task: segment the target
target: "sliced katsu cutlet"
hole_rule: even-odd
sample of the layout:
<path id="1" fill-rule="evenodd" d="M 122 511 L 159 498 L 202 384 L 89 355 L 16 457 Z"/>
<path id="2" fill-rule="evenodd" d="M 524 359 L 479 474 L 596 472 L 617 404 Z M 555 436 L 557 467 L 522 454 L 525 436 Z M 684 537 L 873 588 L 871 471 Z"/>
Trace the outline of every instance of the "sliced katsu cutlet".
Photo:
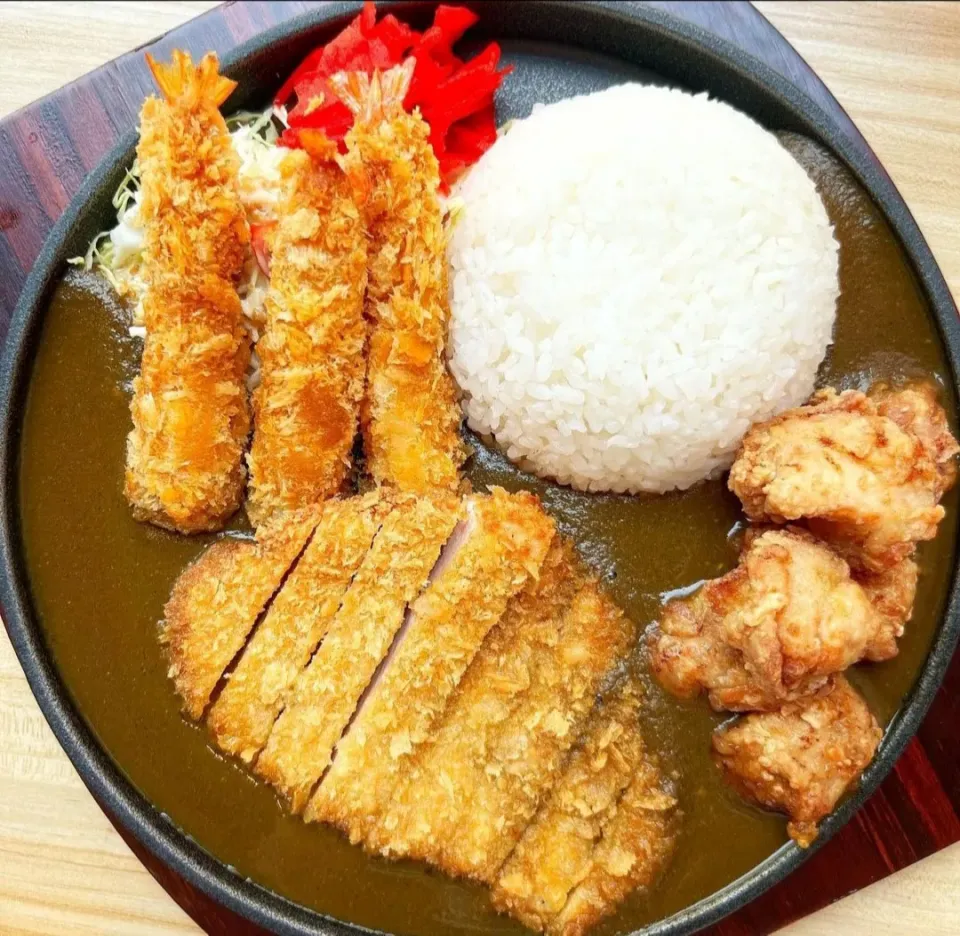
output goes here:
<path id="1" fill-rule="evenodd" d="M 329 501 L 323 505 L 313 537 L 242 654 L 224 689 L 208 713 L 207 723 L 220 750 L 249 762 L 259 753 L 286 701 L 288 691 L 307 663 L 336 615 L 347 588 L 370 547 L 386 509 L 385 502 L 377 492 L 361 497 Z"/>
<path id="2" fill-rule="evenodd" d="M 495 487 L 490 495 L 472 495 L 466 499 L 466 518 L 456 548 L 447 550 L 441 571 L 411 608 L 403 635 L 379 681 L 373 687 L 340 745 L 335 760 L 308 807 L 307 818 L 335 823 L 355 842 L 363 842 L 369 850 L 380 850 L 389 841 L 380 824 L 400 783 L 412 766 L 489 630 L 501 619 L 508 603 L 530 578 L 537 577 L 556 530 L 535 496 L 525 492 L 512 494 Z"/>
<path id="3" fill-rule="evenodd" d="M 171 663 L 169 674 L 183 700 L 183 711 L 193 720 L 201 717 L 220 678 L 241 649 L 260 615 L 280 586 L 285 575 L 301 553 L 318 520 L 317 508 L 310 508 L 286 515 L 282 523 L 263 527 L 256 542 L 226 538 L 214 544 L 180 575 L 165 607 L 165 617 L 161 630 L 161 642 L 168 646 Z"/>
<path id="4" fill-rule="evenodd" d="M 666 790 L 653 760 L 647 754 L 640 728 L 641 689 L 633 675 L 628 675 L 593 713 L 582 740 L 568 759 L 563 775 L 523 835 L 493 886 L 493 903 L 536 931 L 563 934 L 582 932 L 584 919 L 607 914 L 615 905 L 607 896 L 620 899 L 660 867 L 653 857 L 668 851 L 661 841 L 670 835 L 660 824 L 641 821 L 637 810 L 647 810 L 662 815 L 673 810 L 676 801 Z"/>
<path id="5" fill-rule="evenodd" d="M 499 731 L 531 690 L 543 663 L 542 656 L 556 653 L 563 618 L 583 580 L 571 543 L 556 535 L 537 578 L 531 579 L 511 601 L 499 623 L 491 630 L 438 723 L 438 728 L 402 784 L 382 825 L 389 838 L 386 848 L 388 853 L 435 861 L 440 858 L 443 844 L 462 831 L 473 789 L 485 780 Z"/>
<path id="6" fill-rule="evenodd" d="M 429 496 L 395 495 L 391 512 L 387 515 L 312 660 L 293 685 L 286 709 L 277 722 L 255 767 L 257 773 L 274 785 L 296 813 L 301 811 L 331 759 L 334 748 L 402 624 L 407 606 L 420 593 L 461 515 L 461 501 L 453 495 L 440 493 Z"/>
<path id="7" fill-rule="evenodd" d="M 498 733 L 490 755 L 494 767 L 474 789 L 469 822 L 463 834 L 444 843 L 442 858 L 444 869 L 491 883 L 543 800 L 558 779 L 570 750 L 582 731 L 605 680 L 629 651 L 638 636 L 634 625 L 610 599 L 594 578 L 580 587 L 563 621 L 555 654 L 545 655 L 527 697 Z"/>

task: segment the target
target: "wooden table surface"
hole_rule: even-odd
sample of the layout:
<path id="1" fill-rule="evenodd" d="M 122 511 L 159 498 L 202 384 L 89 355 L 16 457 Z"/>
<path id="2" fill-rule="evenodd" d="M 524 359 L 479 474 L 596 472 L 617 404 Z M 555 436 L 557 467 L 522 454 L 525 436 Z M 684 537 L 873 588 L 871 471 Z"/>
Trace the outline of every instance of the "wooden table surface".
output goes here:
<path id="1" fill-rule="evenodd" d="M 0 934 L 127 936 L 199 933 L 198 929 L 133 856 L 84 787 L 41 716 L 4 632 L 0 629 Z M 874 148 L 913 211 L 956 297 L 960 295 L 960 3 L 906 3 L 761 2 L 756 4 L 805 57 L 841 102 Z M 0 117 L 215 5 L 209 2 L 0 2 Z M 960 933 L 960 843 L 781 931 L 792 936 L 815 936 L 844 932 L 853 936 L 934 936 Z"/>

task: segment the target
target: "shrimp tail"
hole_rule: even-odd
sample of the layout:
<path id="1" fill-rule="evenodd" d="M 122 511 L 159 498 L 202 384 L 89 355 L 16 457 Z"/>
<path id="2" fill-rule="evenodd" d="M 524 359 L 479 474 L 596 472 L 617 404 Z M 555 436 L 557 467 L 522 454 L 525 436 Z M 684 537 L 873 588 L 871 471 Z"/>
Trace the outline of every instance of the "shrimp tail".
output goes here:
<path id="1" fill-rule="evenodd" d="M 155 60 L 150 53 L 146 53 L 146 60 L 157 84 L 168 103 L 180 102 L 191 108 L 203 104 L 219 108 L 237 86 L 237 82 L 220 75 L 218 57 L 212 52 L 203 57 L 198 66 L 194 66 L 190 54 L 181 50 L 174 50 L 170 64 L 163 64 Z"/>
<path id="2" fill-rule="evenodd" d="M 316 129 L 300 129 L 297 135 L 300 144 L 312 159 L 318 162 L 329 162 L 335 160 L 338 153 L 337 143 L 329 138 L 324 131 Z"/>
<path id="3" fill-rule="evenodd" d="M 361 72 L 340 72 L 330 78 L 330 83 L 340 99 L 361 122 L 368 124 L 395 117 L 403 111 L 403 102 L 409 89 L 416 62 L 411 56 L 401 64 L 383 73 L 376 71 L 371 77 Z"/>

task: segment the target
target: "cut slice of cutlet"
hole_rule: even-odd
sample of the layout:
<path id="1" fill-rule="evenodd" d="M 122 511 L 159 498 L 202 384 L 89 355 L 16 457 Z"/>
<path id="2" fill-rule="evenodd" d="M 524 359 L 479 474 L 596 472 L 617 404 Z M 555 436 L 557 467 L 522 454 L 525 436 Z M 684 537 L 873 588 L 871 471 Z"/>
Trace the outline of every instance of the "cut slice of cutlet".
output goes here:
<path id="1" fill-rule="evenodd" d="M 551 923 L 547 931 L 558 936 L 582 936 L 598 922 L 613 913 L 626 897 L 637 890 L 649 888 L 658 880 L 674 853 L 680 817 L 676 798 L 664 782 L 653 759 L 644 758 L 636 767 L 631 781 L 617 806 L 616 814 L 605 825 L 600 841 L 594 850 L 587 873 L 571 892 L 563 909 Z"/>
<path id="2" fill-rule="evenodd" d="M 262 749 L 292 685 L 323 638 L 359 565 L 368 552 L 386 509 L 384 499 L 375 493 L 361 497 L 327 501 L 322 505 L 319 521 L 308 545 L 243 652 L 241 658 L 206 718 L 218 748 L 249 763 Z"/>
<path id="3" fill-rule="evenodd" d="M 412 769 L 415 760 L 488 632 L 499 621 L 509 601 L 531 577 L 537 577 L 556 529 L 534 496 L 526 492 L 512 494 L 495 487 L 489 495 L 472 495 L 466 499 L 466 518 L 459 543 L 445 551 L 442 570 L 410 609 L 406 630 L 379 682 L 374 685 L 347 734 L 339 744 L 335 760 L 307 808 L 307 819 L 332 822 L 352 839 L 375 851 L 388 843 L 380 825 L 405 774 Z"/>
<path id="4" fill-rule="evenodd" d="M 450 823 L 425 832 L 426 816 L 417 806 L 421 787 L 411 782 L 405 792 L 408 804 L 404 827 L 413 840 L 426 843 L 425 856 L 448 873 L 491 883 L 543 800 L 562 772 L 567 754 L 581 734 L 605 679 L 628 653 L 636 638 L 636 629 L 593 579 L 585 579 L 581 573 L 576 579 L 577 590 L 563 616 L 553 644 L 546 640 L 534 657 L 529 672 L 529 686 L 512 712 L 487 735 L 484 752 L 470 765 L 460 764 L 452 750 L 428 752 L 429 768 L 422 789 L 435 791 L 437 784 L 453 792 L 452 805 L 445 816 Z M 447 732 L 453 737 L 461 730 L 452 720 Z M 461 713 L 456 722 L 463 724 Z"/>
<path id="5" fill-rule="evenodd" d="M 428 496 L 394 495 L 393 504 L 343 599 L 322 643 L 306 669 L 302 671 L 290 691 L 287 707 L 274 726 L 254 771 L 275 786 L 296 813 L 302 811 L 312 791 L 329 764 L 335 747 L 403 622 L 407 605 L 419 595 L 462 513 L 461 501 L 452 494 L 441 493 Z"/>
<path id="6" fill-rule="evenodd" d="M 572 545 L 556 534 L 537 578 L 531 578 L 508 605 L 500 622 L 489 632 L 439 721 L 437 731 L 427 743 L 398 790 L 383 823 L 387 853 L 428 860 L 440 858 L 442 845 L 461 832 L 470 815 L 470 802 L 476 786 L 488 780 L 487 773 L 501 728 L 530 692 L 544 663 L 542 656 L 557 653 L 562 620 L 584 578 L 579 571 Z"/>
<path id="7" fill-rule="evenodd" d="M 665 824 L 677 801 L 666 790 L 656 765 L 646 750 L 640 727 L 641 687 L 631 674 L 614 689 L 592 714 L 583 738 L 569 758 L 563 774 L 503 868 L 491 892 L 494 904 L 536 931 L 567 935 L 581 931 L 586 918 L 606 915 L 635 886 L 656 875 L 669 852 L 673 839 Z M 660 820 L 644 822 L 646 811 L 655 814 Z"/>
<path id="8" fill-rule="evenodd" d="M 184 714 L 195 720 L 200 719 L 221 677 L 243 646 L 260 615 L 280 586 L 284 577 L 300 555 L 317 523 L 319 512 L 317 508 L 308 508 L 285 516 L 282 521 L 261 527 L 257 541 L 224 539 L 213 544 L 179 576 L 165 607 L 160 639 L 168 648 L 171 663 L 168 673 L 182 698 Z"/>

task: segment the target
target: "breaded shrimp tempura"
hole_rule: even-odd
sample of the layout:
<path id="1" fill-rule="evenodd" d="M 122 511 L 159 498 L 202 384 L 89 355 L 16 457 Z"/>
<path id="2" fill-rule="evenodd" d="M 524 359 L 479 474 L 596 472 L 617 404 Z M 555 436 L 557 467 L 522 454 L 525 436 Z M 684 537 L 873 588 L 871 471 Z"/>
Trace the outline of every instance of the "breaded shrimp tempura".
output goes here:
<path id="1" fill-rule="evenodd" d="M 219 108 L 236 84 L 218 74 L 216 56 L 209 54 L 195 68 L 186 53 L 176 51 L 171 65 L 161 65 L 146 56 L 165 100 L 149 97 L 143 105 L 138 153 L 142 180 L 140 214 L 145 230 L 144 258 L 146 343 L 131 406 L 134 427 L 128 438 L 125 492 L 137 518 L 185 533 L 218 529 L 240 504 L 244 487 L 243 451 L 250 428 L 245 377 L 251 349 L 234 283 L 243 266 L 249 234 L 237 187 L 238 159 Z"/>
<path id="2" fill-rule="evenodd" d="M 365 399 L 361 415 L 368 468 L 374 479 L 416 493 L 435 487 L 455 489 L 465 452 L 458 433 L 461 417 L 453 381 L 444 361 L 449 312 L 444 233 L 439 202 L 439 165 L 428 140 L 429 128 L 417 112 L 406 114 L 402 104 L 414 68 L 412 60 L 372 79 L 358 73 L 336 75 L 331 82 L 358 119 L 346 138 L 348 146 L 344 167 L 355 184 L 371 237 L 367 314 L 372 323 Z"/>
<path id="3" fill-rule="evenodd" d="M 250 489 L 247 511 L 255 526 L 283 510 L 299 508 L 338 493 L 350 466 L 350 453 L 358 430 L 359 410 L 364 388 L 366 327 L 363 310 L 367 279 L 367 256 L 365 232 L 346 177 L 336 162 L 337 146 L 320 132 L 303 131 L 300 138 L 306 150 L 292 150 L 282 163 L 287 189 L 274 242 L 264 335 L 257 344 L 261 382 L 254 394 L 255 433 L 249 457 Z"/>

